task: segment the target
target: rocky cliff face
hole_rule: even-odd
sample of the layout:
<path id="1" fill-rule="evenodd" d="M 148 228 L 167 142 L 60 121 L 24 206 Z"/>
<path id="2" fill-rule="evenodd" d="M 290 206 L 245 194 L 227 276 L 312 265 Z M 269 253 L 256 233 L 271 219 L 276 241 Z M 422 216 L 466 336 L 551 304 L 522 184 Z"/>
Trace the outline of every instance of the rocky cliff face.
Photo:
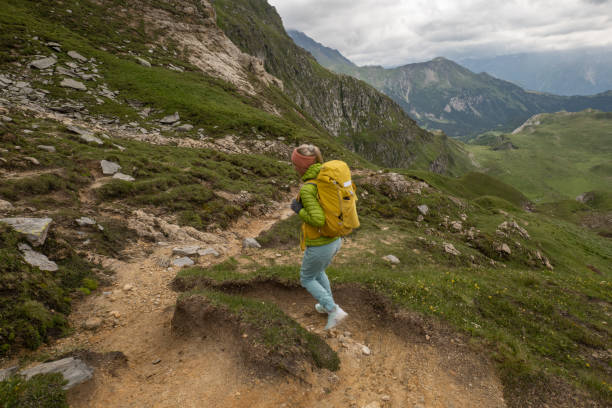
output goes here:
<path id="1" fill-rule="evenodd" d="M 393 101 L 370 86 L 352 77 L 334 74 L 320 66 L 310 54 L 294 44 L 283 28 L 282 22 L 275 10 L 265 0 L 243 1 L 214 0 L 213 4 L 218 16 L 217 23 L 241 50 L 264 60 L 266 70 L 283 81 L 286 94 L 304 111 L 331 134 L 339 138 L 350 148 L 372 161 L 393 167 L 421 165 L 425 163 L 428 167 L 442 155 L 460 155 L 449 145 L 441 150 L 432 146 L 445 145 L 444 136 L 432 134 L 423 130 Z M 458 163 L 462 160 L 448 157 L 437 162 Z M 433 166 L 440 171 L 451 171 L 450 167 Z"/>

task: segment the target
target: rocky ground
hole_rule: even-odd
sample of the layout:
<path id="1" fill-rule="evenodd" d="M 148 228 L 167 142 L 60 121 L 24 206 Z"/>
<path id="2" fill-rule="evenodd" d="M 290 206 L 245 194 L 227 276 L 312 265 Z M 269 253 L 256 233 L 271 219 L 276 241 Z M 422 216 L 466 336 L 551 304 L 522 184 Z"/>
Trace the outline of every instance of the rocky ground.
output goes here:
<path id="1" fill-rule="evenodd" d="M 85 349 L 96 352 L 121 351 L 127 358 L 127 366 L 109 373 L 98 369 L 93 380 L 70 391 L 69 401 L 73 407 L 117 406 L 194 407 L 202 406 L 247 407 L 293 406 L 362 407 L 505 407 L 501 386 L 492 367 L 468 348 L 459 338 L 448 338 L 448 348 L 429 343 L 427 337 L 404 337 L 385 324 L 379 323 L 375 312 L 363 294 L 340 290 L 337 294 L 351 317 L 345 326 L 330 333 L 323 333 L 324 318 L 313 312 L 313 301 L 305 291 L 256 289 L 247 296 L 274 302 L 306 328 L 323 336 L 341 358 L 341 370 L 336 373 L 325 370 L 310 372 L 303 378 L 258 376 L 251 366 L 245 365 L 235 338 L 223 328 L 200 336 L 182 336 L 172 332 L 171 324 L 177 293 L 169 289 L 178 267 L 167 266 L 179 251 L 173 249 L 195 242 L 176 241 L 158 245 L 138 245 L 129 262 L 104 259 L 104 265 L 116 271 L 116 283 L 81 303 L 70 317 L 77 332 L 67 338 L 58 340 L 41 351 L 54 355 L 62 355 L 72 350 Z M 192 256 L 202 265 L 214 264 L 232 255 L 246 263 L 275 258 L 279 262 L 295 263 L 301 254 L 294 250 L 286 251 L 243 248 L 242 240 L 227 241 L 223 255 Z M 276 221 L 291 214 L 283 204 L 273 216 L 256 220 L 242 219 L 228 234 L 238 236 L 255 236 Z"/>

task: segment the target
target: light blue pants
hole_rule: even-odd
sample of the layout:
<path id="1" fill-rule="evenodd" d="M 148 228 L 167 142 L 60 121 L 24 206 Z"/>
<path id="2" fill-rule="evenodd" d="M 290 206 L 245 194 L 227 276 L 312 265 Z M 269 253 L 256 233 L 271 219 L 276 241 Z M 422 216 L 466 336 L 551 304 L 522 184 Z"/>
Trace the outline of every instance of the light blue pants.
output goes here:
<path id="1" fill-rule="evenodd" d="M 329 281 L 325 271 L 340 248 L 343 240 L 340 238 L 335 241 L 323 246 L 315 246 L 307 247 L 304 254 L 300 272 L 300 281 L 302 286 L 329 312 L 333 310 L 335 305 Z"/>

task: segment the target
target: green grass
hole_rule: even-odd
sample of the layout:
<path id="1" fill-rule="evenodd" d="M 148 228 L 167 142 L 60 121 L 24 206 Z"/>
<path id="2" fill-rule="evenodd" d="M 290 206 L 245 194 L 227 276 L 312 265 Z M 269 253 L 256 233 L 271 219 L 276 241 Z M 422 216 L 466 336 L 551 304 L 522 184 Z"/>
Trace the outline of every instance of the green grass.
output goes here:
<path id="1" fill-rule="evenodd" d="M 292 215 L 292 216 L 282 221 L 276 223 L 269 229 L 261 233 L 257 238 L 257 240 L 263 248 L 273 248 L 286 249 L 298 247 L 300 240 L 300 233 L 301 219 L 296 215 Z"/>
<path id="2" fill-rule="evenodd" d="M 494 196 L 520 208 L 529 202 L 529 199 L 520 191 L 511 185 L 498 179 L 482 173 L 474 172 L 470 172 L 458 178 L 452 178 L 427 172 L 415 171 L 409 171 L 407 174 L 423 180 L 435 187 L 458 197 L 473 200 L 485 196 Z"/>
<path id="3" fill-rule="evenodd" d="M 467 145 L 468 149 L 474 153 L 476 159 L 487 173 L 518 189 L 536 203 L 549 202 L 572 199 L 583 193 L 594 190 L 612 191 L 612 174 L 610 170 L 612 151 L 609 141 L 612 133 L 612 120 L 608 115 L 598 112 L 587 111 L 575 114 L 547 114 L 541 116 L 540 125 L 526 129 L 515 135 L 502 135 L 519 148 L 515 150 L 495 151 L 486 146 Z"/>
<path id="4" fill-rule="evenodd" d="M 611 332 L 610 307 L 612 300 L 612 248 L 607 240 L 562 219 L 523 211 L 509 202 L 492 195 L 481 196 L 459 207 L 443 193 L 434 191 L 420 196 L 407 195 L 393 200 L 367 185 L 360 185 L 360 191 L 366 190 L 370 193 L 359 201 L 362 228 L 348 238 L 359 244 L 355 249 L 343 248 L 328 273 L 333 284 L 358 284 L 389 298 L 397 305 L 445 322 L 474 339 L 474 345 L 487 350 L 498 365 L 508 400 L 513 400 L 513 395 L 535 390 L 552 378 L 558 378 L 602 401 L 610 401 L 612 395 L 609 359 L 593 357 L 609 348 Z M 225 282 L 243 282 L 260 279 L 272 279 L 292 285 L 299 285 L 298 265 L 255 264 L 242 267 L 235 261 L 230 260 L 209 269 L 193 268 L 180 271 L 176 279 L 187 287 L 201 285 L 215 286 Z M 439 224 L 447 217 L 457 220 L 460 212 L 468 216 L 463 229 L 474 227 L 481 231 L 472 240 Z M 494 231 L 506 219 L 513 219 L 528 230 L 532 238 L 526 239 L 511 233 L 508 238 L 500 238 Z M 290 243 L 294 221 L 286 220 L 274 228 L 278 246 Z M 416 206 L 426 202 L 431 210 L 419 227 L 414 222 L 417 216 Z M 533 257 L 536 251 L 550 259 L 555 270 L 548 270 Z M 450 242 L 461 252 L 460 256 L 448 255 L 442 248 L 444 242 Z M 506 242 L 512 249 L 512 255 L 505 255 L 496 250 L 496 242 Z M 402 263 L 392 267 L 381 258 L 394 253 Z M 494 194 L 498 186 L 492 185 L 482 193 Z M 497 209 L 505 209 L 509 215 L 500 214 Z M 433 228 L 434 232 L 427 233 L 426 228 Z M 451 185 L 453 194 L 459 191 Z"/>
<path id="5" fill-rule="evenodd" d="M 3 294 L 0 298 L 0 355 L 6 355 L 21 347 L 35 349 L 50 337 L 69 333 L 67 317 L 71 309 L 71 302 L 76 290 L 82 287 L 95 288 L 96 283 L 92 273 L 92 265 L 78 256 L 66 242 L 56 238 L 52 230 L 43 247 L 39 251 L 46 254 L 59 265 L 59 270 L 55 272 L 45 272 L 26 264 L 17 248 L 18 243 L 24 239 L 5 224 L 0 224 L 0 286 Z"/>
<path id="6" fill-rule="evenodd" d="M 72 224 L 83 206 L 78 195 L 94 181 L 94 174 L 100 174 L 100 160 L 108 160 L 120 164 L 123 172 L 136 178 L 135 182 L 112 180 L 93 191 L 100 202 L 139 208 L 148 208 L 160 215 L 176 216 L 178 224 L 204 229 L 214 225 L 225 227 L 236 217 L 257 206 L 265 205 L 271 200 L 280 200 L 297 177 L 295 172 L 288 164 L 265 155 L 227 154 L 213 150 L 153 145 L 148 143 L 115 138 L 105 139 L 105 144 L 101 146 L 84 143 L 53 121 L 36 121 L 40 128 L 27 137 L 19 136 L 21 129 L 30 127 L 32 119 L 19 114 L 13 114 L 14 121 L 4 130 L 0 129 L 0 146 L 9 150 L 7 167 L 13 171 L 40 170 L 43 174 L 12 180 L 0 180 L 0 198 L 16 203 L 51 210 L 58 219 Z M 102 221 L 104 232 L 94 231 L 100 238 L 96 243 L 108 253 L 121 235 L 122 226 L 110 219 Z M 242 191 L 249 191 L 249 200 L 234 203 L 216 195 L 216 190 L 238 195 Z M 41 164 L 24 168 L 24 159 L 27 155 L 38 158 Z M 53 145 L 57 153 L 41 153 L 37 145 Z M 127 149 L 122 152 L 112 144 L 119 144 Z M 14 150 L 15 143 L 22 149 Z M 69 208 L 72 212 L 63 216 Z"/>
<path id="7" fill-rule="evenodd" d="M 20 376 L 14 376 L 0 382 L 0 405 L 4 408 L 68 408 L 66 393 L 62 388 L 67 382 L 59 372 L 54 374 L 42 374 L 36 375 L 28 380 Z"/>
<path id="8" fill-rule="evenodd" d="M 282 136 L 287 143 L 298 144 L 306 141 L 318 144 L 323 151 L 353 163 L 358 162 L 368 165 L 366 161 L 343 149 L 339 143 L 304 113 L 280 90 L 273 88 L 263 90 L 259 96 L 247 96 L 231 84 L 203 74 L 185 62 L 188 56 L 173 56 L 171 46 L 167 52 L 156 46 L 154 56 L 148 54 L 149 45 L 160 41 L 165 33 L 142 30 L 132 17 L 120 14 L 121 2 L 116 8 L 99 5 L 89 0 L 69 0 L 64 2 L 60 11 L 51 3 L 9 0 L 7 6 L 0 11 L 0 22 L 6 29 L 6 35 L 2 37 L 7 49 L 14 53 L 14 59 L 33 59 L 35 54 L 47 54 L 51 51 L 41 43 L 28 38 L 35 35 L 43 40 L 59 42 L 65 51 L 57 54 L 60 63 L 72 60 L 63 52 L 73 50 L 98 61 L 100 73 L 111 89 L 122 91 L 117 102 L 104 98 L 105 104 L 97 104 L 93 96 L 59 87 L 59 77 L 49 85 L 41 84 L 42 77 L 34 80 L 37 86 L 49 90 L 52 97 L 69 99 L 84 102 L 91 114 L 120 119 L 125 122 L 134 121 L 148 129 L 152 125 L 139 117 L 136 110 L 126 104 L 127 98 L 154 109 L 151 119 L 155 120 L 176 111 L 180 113 L 182 120 L 206 131 L 207 136 L 217 137 L 232 133 L 249 139 L 259 135 L 271 140 Z M 129 51 L 153 61 L 154 68 L 147 68 L 139 65 Z M 182 74 L 163 67 L 169 63 L 184 66 L 188 70 Z M 266 112 L 261 106 L 272 103 L 281 116 Z M 169 8 L 165 3 L 151 2 L 152 7 Z M 73 14 L 63 13 L 64 8 L 72 8 Z M 6 64 L 7 70 L 12 71 L 16 69 Z M 14 40 L 18 33 L 24 39 Z M 120 49 L 109 45 L 122 45 Z"/>

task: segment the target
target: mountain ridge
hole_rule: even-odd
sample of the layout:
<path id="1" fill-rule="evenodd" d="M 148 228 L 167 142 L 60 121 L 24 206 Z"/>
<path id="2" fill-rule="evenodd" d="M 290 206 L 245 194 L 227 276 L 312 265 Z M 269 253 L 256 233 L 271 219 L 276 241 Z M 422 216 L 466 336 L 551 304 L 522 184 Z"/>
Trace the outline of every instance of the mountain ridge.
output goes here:
<path id="1" fill-rule="evenodd" d="M 338 72 L 361 79 L 388 95 L 394 100 L 423 127 L 430 129 L 439 129 L 454 137 L 464 137 L 479 134 L 490 130 L 509 131 L 517 127 L 534 114 L 561 111 L 579 111 L 590 108 L 606 111 L 612 110 L 612 91 L 590 96 L 581 96 L 567 97 L 538 92 L 526 91 L 513 83 L 498 79 L 487 73 L 477 74 L 449 59 L 442 57 L 438 57 L 430 61 L 405 65 L 390 69 L 370 66 L 356 67 L 338 63 L 333 66 Z M 309 46 L 308 42 L 301 42 L 302 46 Z"/>
<path id="2" fill-rule="evenodd" d="M 512 82 L 526 89 L 566 96 L 579 95 L 591 95 L 604 92 L 612 89 L 612 49 L 608 47 L 591 48 L 561 51 L 528 52 L 483 58 L 469 58 L 457 60 L 458 62 L 475 72 L 485 71 L 498 78 Z"/>

